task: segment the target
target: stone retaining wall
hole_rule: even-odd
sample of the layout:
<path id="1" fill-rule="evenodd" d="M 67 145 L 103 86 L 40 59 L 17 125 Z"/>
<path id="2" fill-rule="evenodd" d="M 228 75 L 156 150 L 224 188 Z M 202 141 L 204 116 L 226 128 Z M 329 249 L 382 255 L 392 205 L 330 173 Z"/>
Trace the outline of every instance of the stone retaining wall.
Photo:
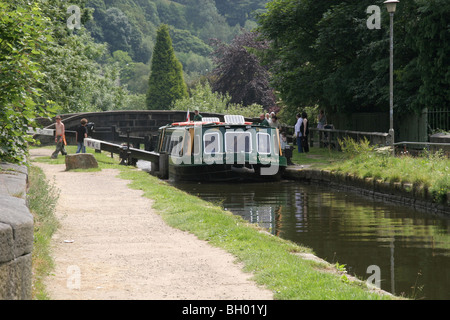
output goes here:
<path id="1" fill-rule="evenodd" d="M 33 217 L 27 206 L 26 199 L 28 172 L 27 167 L 8 164 L 6 163 L 0 163 L 0 300 L 27 300 L 31 299 L 32 276 L 32 263 L 33 233 L 34 226 Z"/>
<path id="2" fill-rule="evenodd" d="M 446 203 L 439 204 L 434 202 L 432 196 L 424 186 L 418 186 L 407 183 L 403 184 L 399 182 L 393 183 L 386 182 L 369 178 L 362 179 L 350 174 L 345 174 L 323 170 L 306 168 L 302 169 L 293 167 L 285 169 L 284 178 L 293 180 L 297 180 L 324 185 L 346 191 L 355 192 L 381 200 L 413 207 L 420 210 L 450 216 L 450 192 L 447 196 Z"/>

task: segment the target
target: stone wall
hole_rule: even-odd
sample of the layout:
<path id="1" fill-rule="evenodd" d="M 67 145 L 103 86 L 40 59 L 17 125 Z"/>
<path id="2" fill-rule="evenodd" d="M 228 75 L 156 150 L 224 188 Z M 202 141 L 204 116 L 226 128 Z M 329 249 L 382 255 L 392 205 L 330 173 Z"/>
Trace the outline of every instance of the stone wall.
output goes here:
<path id="1" fill-rule="evenodd" d="M 0 300 L 26 300 L 31 299 L 32 275 L 32 265 L 33 231 L 34 226 L 33 217 L 27 206 L 26 199 L 28 172 L 27 167 L 8 164 L 6 163 L 0 163 Z"/>
<path id="2" fill-rule="evenodd" d="M 324 170 L 305 168 L 301 169 L 293 167 L 285 169 L 284 178 L 294 180 L 298 180 L 310 183 L 316 183 L 324 186 L 328 186 L 345 191 L 354 192 L 380 200 L 399 204 L 412 207 L 423 211 L 450 216 L 450 192 L 447 196 L 446 203 L 434 203 L 432 196 L 424 186 L 416 186 L 412 184 L 393 183 L 385 182 L 381 180 L 375 180 L 372 178 L 361 179 L 353 175 L 345 174 Z"/>

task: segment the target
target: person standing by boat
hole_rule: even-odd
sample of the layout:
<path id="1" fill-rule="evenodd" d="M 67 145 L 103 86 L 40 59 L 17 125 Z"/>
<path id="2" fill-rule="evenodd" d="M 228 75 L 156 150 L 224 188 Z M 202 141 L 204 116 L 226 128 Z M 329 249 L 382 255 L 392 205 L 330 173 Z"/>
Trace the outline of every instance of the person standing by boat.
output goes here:
<path id="1" fill-rule="evenodd" d="M 270 124 L 271 127 L 278 128 L 280 127 L 280 124 L 279 124 L 277 116 L 274 113 L 271 118 L 272 118 L 272 122 Z"/>
<path id="2" fill-rule="evenodd" d="M 320 129 L 324 129 L 325 125 L 327 124 L 327 120 L 325 114 L 324 115 L 324 110 L 320 110 L 320 112 L 318 116 L 318 123 L 317 127 Z"/>
<path id="3" fill-rule="evenodd" d="M 261 114 L 260 117 L 260 125 L 263 126 L 270 126 L 269 122 L 266 120 L 268 119 L 266 119 L 264 114 Z"/>
<path id="4" fill-rule="evenodd" d="M 300 114 L 299 112 L 296 116 L 297 120 L 294 133 L 296 138 L 296 142 L 298 147 L 298 152 L 301 153 L 303 152 L 301 138 L 302 135 L 301 130 L 301 124 L 303 123 L 303 119 Z"/>
<path id="5" fill-rule="evenodd" d="M 60 151 L 64 156 L 68 154 L 67 153 L 65 149 L 65 127 L 61 120 L 61 116 L 57 115 L 55 119 L 56 123 L 55 124 L 55 137 L 56 149 L 52 154 L 51 159 L 56 159 Z"/>
<path id="6" fill-rule="evenodd" d="M 300 126 L 301 136 L 301 140 L 302 148 L 305 153 L 308 152 L 309 152 L 308 137 L 309 133 L 309 127 L 308 123 L 307 114 L 308 113 L 304 112 L 302 114 L 302 122 Z"/>
<path id="7" fill-rule="evenodd" d="M 192 120 L 197 121 L 202 121 L 202 117 L 203 118 L 199 113 L 199 110 L 195 110 L 194 112 L 195 116 L 194 114 L 194 119 Z"/>
<path id="8" fill-rule="evenodd" d="M 265 117 L 268 124 L 270 127 L 272 120 L 271 119 L 271 115 L 268 113 L 267 112 Z"/>
<path id="9" fill-rule="evenodd" d="M 288 166 L 289 165 L 291 165 L 295 164 L 291 161 L 292 155 L 292 149 L 287 140 L 286 134 L 283 130 L 280 135 L 280 146 L 282 150 L 282 154 L 286 157 Z"/>

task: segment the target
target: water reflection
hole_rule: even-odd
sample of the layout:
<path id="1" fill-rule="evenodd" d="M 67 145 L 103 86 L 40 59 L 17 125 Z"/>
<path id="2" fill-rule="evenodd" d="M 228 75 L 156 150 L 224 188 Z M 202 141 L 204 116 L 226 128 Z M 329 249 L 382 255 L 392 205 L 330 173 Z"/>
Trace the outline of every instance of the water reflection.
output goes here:
<path id="1" fill-rule="evenodd" d="M 273 234 L 311 248 L 320 257 L 332 263 L 345 264 L 348 272 L 366 280 L 370 275 L 367 269 L 371 266 L 379 266 L 381 274 L 381 288 L 396 294 L 418 299 L 450 299 L 450 219 L 430 214 L 425 214 L 403 206 L 389 205 L 350 193 L 335 191 L 319 186 L 306 186 L 296 182 L 285 181 L 276 183 L 238 184 L 220 184 L 176 183 L 177 187 L 206 200 L 221 204 L 225 208 L 253 223 L 257 223 Z"/>

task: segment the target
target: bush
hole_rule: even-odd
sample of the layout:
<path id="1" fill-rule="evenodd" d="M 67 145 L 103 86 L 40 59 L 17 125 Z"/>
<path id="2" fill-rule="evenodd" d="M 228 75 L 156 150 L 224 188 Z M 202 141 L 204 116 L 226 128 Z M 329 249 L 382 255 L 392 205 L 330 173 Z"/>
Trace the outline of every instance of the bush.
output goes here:
<path id="1" fill-rule="evenodd" d="M 350 158 L 353 158 L 357 156 L 371 154 L 374 152 L 375 147 L 371 146 L 370 147 L 370 142 L 366 137 L 358 142 L 357 142 L 353 139 L 349 137 L 345 137 L 343 140 L 339 139 L 338 138 L 338 142 L 342 151 L 347 154 Z"/>
<path id="2" fill-rule="evenodd" d="M 25 134 L 29 127 L 36 127 L 35 118 L 46 115 L 47 111 L 43 106 L 36 105 L 35 101 L 41 96 L 37 88 L 43 76 L 38 62 L 50 37 L 49 21 L 43 17 L 37 3 L 25 5 L 12 1 L 8 3 L 0 1 L 0 109 L 0 161 L 17 163 L 24 161 L 28 143 L 34 140 Z"/>

